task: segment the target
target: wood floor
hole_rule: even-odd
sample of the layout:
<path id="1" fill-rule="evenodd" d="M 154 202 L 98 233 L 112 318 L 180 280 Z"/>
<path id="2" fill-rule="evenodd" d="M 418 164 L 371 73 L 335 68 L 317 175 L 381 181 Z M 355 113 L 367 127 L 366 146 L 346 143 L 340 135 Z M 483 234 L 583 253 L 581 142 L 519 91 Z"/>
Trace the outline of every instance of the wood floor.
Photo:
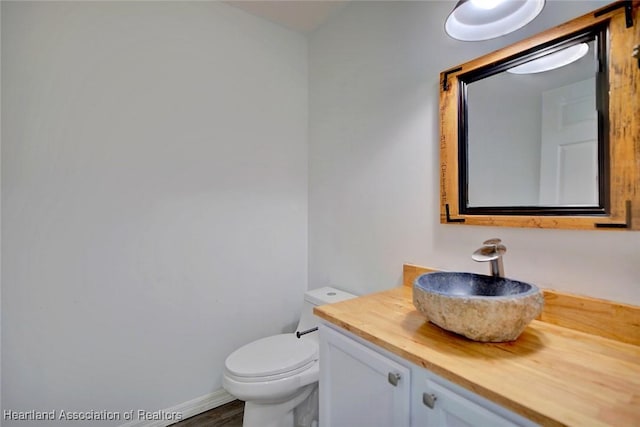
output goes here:
<path id="1" fill-rule="evenodd" d="M 244 406 L 244 402 L 242 401 L 236 400 L 229 403 L 171 425 L 171 427 L 242 427 Z"/>

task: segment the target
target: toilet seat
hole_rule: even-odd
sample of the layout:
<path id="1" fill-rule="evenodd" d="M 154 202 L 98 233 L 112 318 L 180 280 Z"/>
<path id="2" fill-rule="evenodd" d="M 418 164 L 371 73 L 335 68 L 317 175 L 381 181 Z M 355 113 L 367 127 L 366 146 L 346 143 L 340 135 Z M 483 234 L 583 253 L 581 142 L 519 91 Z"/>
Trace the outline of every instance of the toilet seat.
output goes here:
<path id="1" fill-rule="evenodd" d="M 271 383 L 276 380 L 280 380 L 290 378 L 294 378 L 298 374 L 309 370 L 317 364 L 317 361 L 313 361 L 296 369 L 278 374 L 267 376 L 245 377 L 235 375 L 231 373 L 227 370 L 225 372 L 226 377 L 240 383 Z"/>
<path id="2" fill-rule="evenodd" d="M 225 367 L 228 375 L 237 381 L 246 382 L 257 382 L 275 380 L 291 376 L 308 369 L 314 365 L 318 359 L 318 347 L 316 343 L 310 340 L 299 339 L 293 334 L 282 334 L 264 338 L 245 345 L 228 356 L 225 362 Z"/>

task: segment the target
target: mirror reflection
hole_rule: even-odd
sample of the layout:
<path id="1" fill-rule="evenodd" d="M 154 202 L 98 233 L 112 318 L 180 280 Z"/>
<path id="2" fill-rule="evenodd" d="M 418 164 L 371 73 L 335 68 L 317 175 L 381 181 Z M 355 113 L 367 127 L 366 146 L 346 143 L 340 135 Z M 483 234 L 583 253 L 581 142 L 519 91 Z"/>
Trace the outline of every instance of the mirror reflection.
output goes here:
<path id="1" fill-rule="evenodd" d="M 466 147 L 461 147 L 466 160 L 466 196 L 466 207 L 597 207 L 601 205 L 599 190 L 604 171 L 599 171 L 599 145 L 604 138 L 598 134 L 598 107 L 602 102 L 598 97 L 598 77 L 599 51 L 598 38 L 595 34 L 570 45 L 574 62 L 545 72 L 551 57 L 561 55 L 558 51 L 492 75 L 468 82 L 465 86 L 466 116 Z"/>

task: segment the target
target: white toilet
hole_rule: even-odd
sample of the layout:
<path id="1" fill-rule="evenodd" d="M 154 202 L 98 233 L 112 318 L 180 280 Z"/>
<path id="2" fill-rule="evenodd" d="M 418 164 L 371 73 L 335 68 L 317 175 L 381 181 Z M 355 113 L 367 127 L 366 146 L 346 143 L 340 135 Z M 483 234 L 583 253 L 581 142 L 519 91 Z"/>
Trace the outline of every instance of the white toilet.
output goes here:
<path id="1" fill-rule="evenodd" d="M 238 349 L 228 356 L 225 362 L 225 371 L 223 377 L 223 386 L 231 394 L 245 402 L 243 427 L 316 427 L 318 417 L 318 393 L 319 363 L 318 332 L 312 332 L 297 337 L 295 333 L 275 335 L 252 342 Z M 312 312 L 314 306 L 333 303 L 353 298 L 356 296 L 329 286 L 306 292 L 300 320 L 295 331 L 300 332 L 317 327 L 319 322 Z"/>

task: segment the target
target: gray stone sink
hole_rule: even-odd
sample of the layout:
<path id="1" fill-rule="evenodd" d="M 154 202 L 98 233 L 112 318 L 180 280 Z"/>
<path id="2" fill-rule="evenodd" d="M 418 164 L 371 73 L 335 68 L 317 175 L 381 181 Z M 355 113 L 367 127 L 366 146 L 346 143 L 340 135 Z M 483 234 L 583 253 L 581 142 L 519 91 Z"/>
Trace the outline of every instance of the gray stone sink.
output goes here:
<path id="1" fill-rule="evenodd" d="M 415 280 L 413 288 L 413 302 L 417 309 L 426 316 L 428 320 L 444 329 L 463 335 L 475 341 L 490 342 L 502 342 L 516 340 L 528 324 L 541 313 L 544 303 L 543 295 L 535 285 L 510 279 L 470 273 L 436 272 L 421 275 Z"/>

